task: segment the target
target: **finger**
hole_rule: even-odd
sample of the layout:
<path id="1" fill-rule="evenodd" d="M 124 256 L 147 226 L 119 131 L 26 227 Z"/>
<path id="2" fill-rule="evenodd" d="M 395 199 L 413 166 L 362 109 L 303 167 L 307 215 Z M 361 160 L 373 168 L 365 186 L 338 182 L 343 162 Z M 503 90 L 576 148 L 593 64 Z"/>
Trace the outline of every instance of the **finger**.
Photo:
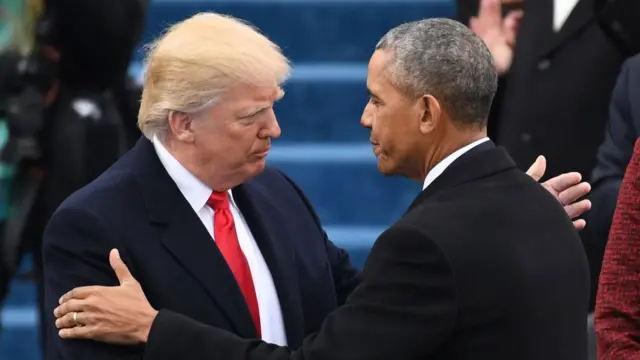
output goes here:
<path id="1" fill-rule="evenodd" d="M 545 182 L 544 185 L 551 188 L 556 192 L 559 193 L 568 189 L 571 187 L 576 185 L 580 183 L 582 179 L 581 174 L 576 172 L 572 172 L 570 173 L 565 173 L 557 176 Z"/>
<path id="2" fill-rule="evenodd" d="M 513 47 L 516 42 L 517 33 L 519 26 L 519 24 L 524 14 L 523 10 L 513 10 L 508 13 L 504 20 L 503 27 L 503 31 L 507 44 Z"/>
<path id="3" fill-rule="evenodd" d="M 67 314 L 75 312 L 80 312 L 86 309 L 86 301 L 83 299 L 72 299 L 59 306 L 54 310 L 54 315 L 57 319 Z"/>
<path id="4" fill-rule="evenodd" d="M 67 328 L 59 330 L 59 336 L 64 339 L 92 339 L 91 335 L 93 332 L 93 327 L 89 326 L 83 326 L 77 327 Z"/>
<path id="5" fill-rule="evenodd" d="M 575 219 L 582 215 L 591 208 L 591 201 L 590 201 L 586 199 L 575 203 L 573 203 L 569 205 L 564 206 L 564 208 L 567 214 L 571 219 Z"/>
<path id="6" fill-rule="evenodd" d="M 131 281 L 136 281 L 133 277 L 127 267 L 122 260 L 117 249 L 112 249 L 109 255 L 109 259 L 111 267 L 115 272 L 120 284 Z"/>
<path id="7" fill-rule="evenodd" d="M 527 171 L 527 174 L 532 177 L 535 181 L 539 181 L 543 177 L 546 170 L 546 158 L 543 156 L 538 156 L 534 162 Z"/>
<path id="8" fill-rule="evenodd" d="M 476 32 L 478 20 L 478 18 L 474 16 L 471 16 L 469 20 L 469 27 L 472 31 Z"/>
<path id="9" fill-rule="evenodd" d="M 502 5 L 500 0 L 481 0 L 478 13 L 478 19 L 488 25 L 500 27 L 502 22 Z"/>
<path id="10" fill-rule="evenodd" d="M 55 320 L 55 325 L 58 329 L 71 328 L 79 326 L 85 326 L 91 324 L 91 318 L 88 313 L 83 312 L 71 312 Z M 74 320 L 74 314 L 78 313 L 77 314 Z"/>
<path id="11" fill-rule="evenodd" d="M 583 182 L 576 185 L 572 186 L 567 189 L 560 192 L 558 196 L 559 200 L 563 205 L 567 205 L 572 203 L 588 194 L 591 190 L 591 186 L 588 182 Z"/>
<path id="12" fill-rule="evenodd" d="M 100 287 L 98 286 L 87 286 L 75 288 L 63 295 L 59 300 L 59 305 L 72 299 L 85 299 L 96 292 Z"/>
<path id="13" fill-rule="evenodd" d="M 575 229 L 579 231 L 584 229 L 586 226 L 586 221 L 582 219 L 577 220 L 573 221 L 574 227 Z"/>

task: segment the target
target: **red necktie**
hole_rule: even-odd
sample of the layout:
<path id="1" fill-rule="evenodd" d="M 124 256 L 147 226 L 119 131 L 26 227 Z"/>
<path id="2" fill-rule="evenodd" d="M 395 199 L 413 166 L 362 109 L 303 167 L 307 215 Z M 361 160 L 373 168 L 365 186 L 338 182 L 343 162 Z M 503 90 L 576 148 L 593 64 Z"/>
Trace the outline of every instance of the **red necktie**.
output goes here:
<path id="1" fill-rule="evenodd" d="M 229 196 L 227 192 L 215 192 L 214 190 L 207 203 L 214 211 L 214 237 L 217 245 L 233 273 L 246 301 L 251 314 L 256 326 L 259 337 L 261 336 L 261 331 L 259 309 L 253 281 L 248 263 L 239 243 L 232 214 L 230 208 Z"/>

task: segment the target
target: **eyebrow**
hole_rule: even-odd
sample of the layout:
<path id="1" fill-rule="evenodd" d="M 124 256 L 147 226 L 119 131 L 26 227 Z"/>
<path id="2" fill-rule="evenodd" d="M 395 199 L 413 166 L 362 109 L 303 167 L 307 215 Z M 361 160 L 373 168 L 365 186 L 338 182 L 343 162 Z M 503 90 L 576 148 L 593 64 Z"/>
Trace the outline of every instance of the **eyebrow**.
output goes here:
<path id="1" fill-rule="evenodd" d="M 236 115 L 242 118 L 252 116 L 256 114 L 261 111 L 273 106 L 277 102 L 281 100 L 284 96 L 285 92 L 282 88 L 278 88 L 277 92 L 276 97 L 273 101 L 265 102 L 259 105 L 252 106 L 252 107 L 245 108 L 239 113 L 242 115 Z"/>
<path id="2" fill-rule="evenodd" d="M 373 98 L 379 99 L 379 96 L 374 93 L 368 86 L 366 89 L 368 94 L 371 97 L 375 97 Z"/>

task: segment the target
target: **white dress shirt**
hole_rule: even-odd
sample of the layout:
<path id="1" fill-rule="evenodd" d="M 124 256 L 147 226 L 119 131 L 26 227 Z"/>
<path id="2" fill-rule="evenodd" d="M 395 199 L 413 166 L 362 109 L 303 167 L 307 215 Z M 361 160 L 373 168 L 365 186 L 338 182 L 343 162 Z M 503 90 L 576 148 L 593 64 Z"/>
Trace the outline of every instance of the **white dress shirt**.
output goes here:
<path id="1" fill-rule="evenodd" d="M 554 0 L 553 17 L 553 30 L 558 32 L 566 22 L 571 13 L 577 4 L 581 0 Z"/>
<path id="2" fill-rule="evenodd" d="M 233 199 L 232 193 L 229 189 L 230 206 L 240 246 L 247 260 L 252 276 L 259 308 L 262 340 L 269 343 L 286 346 L 287 342 L 280 303 L 270 271 L 244 218 Z M 166 149 L 157 138 L 153 138 L 153 144 L 156 152 L 162 164 L 179 189 L 182 194 L 193 209 L 214 241 L 214 210 L 206 204 L 212 192 L 210 188 L 198 179 L 180 164 Z M 210 274 L 211 277 L 217 274 Z"/>
<path id="3" fill-rule="evenodd" d="M 490 138 L 486 137 L 475 141 L 457 150 L 446 157 L 432 168 L 428 173 L 424 181 L 423 190 L 427 188 L 438 177 L 457 159 L 464 154 L 476 146 L 489 140 Z"/>

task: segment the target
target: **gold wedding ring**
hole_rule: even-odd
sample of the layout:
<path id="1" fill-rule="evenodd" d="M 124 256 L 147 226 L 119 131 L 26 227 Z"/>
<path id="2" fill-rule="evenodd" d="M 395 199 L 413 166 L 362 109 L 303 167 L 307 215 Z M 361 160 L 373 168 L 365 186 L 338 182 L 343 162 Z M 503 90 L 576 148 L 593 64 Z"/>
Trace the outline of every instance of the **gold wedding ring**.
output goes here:
<path id="1" fill-rule="evenodd" d="M 80 326 L 79 322 L 78 324 L 77 317 L 78 313 L 76 312 L 73 313 L 73 318 L 75 325 L 76 326 Z"/>

